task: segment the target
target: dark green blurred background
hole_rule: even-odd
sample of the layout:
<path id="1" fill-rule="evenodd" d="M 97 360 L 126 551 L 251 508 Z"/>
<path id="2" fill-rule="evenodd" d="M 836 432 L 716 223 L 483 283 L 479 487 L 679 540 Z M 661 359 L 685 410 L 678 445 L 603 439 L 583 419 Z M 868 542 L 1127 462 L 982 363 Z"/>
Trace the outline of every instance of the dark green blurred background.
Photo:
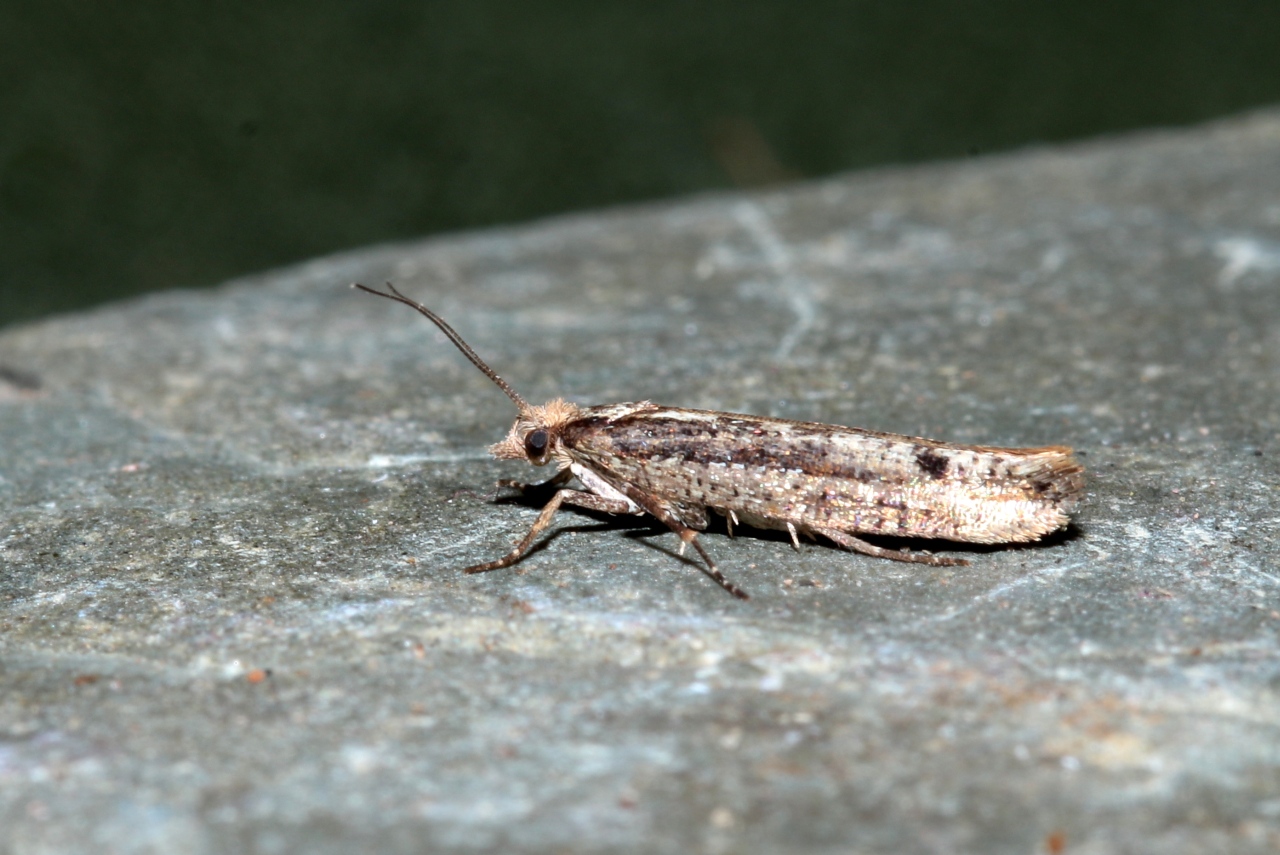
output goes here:
<path id="1" fill-rule="evenodd" d="M 0 4 L 0 324 L 153 289 L 197 285 L 343 248 L 442 231 L 518 221 L 566 210 L 832 173 L 878 163 L 947 158 L 1154 125 L 1184 124 L 1280 100 L 1280 2 L 831 2 L 827 0 L 704 2 L 485 2 L 180 2 L 54 2 Z"/>

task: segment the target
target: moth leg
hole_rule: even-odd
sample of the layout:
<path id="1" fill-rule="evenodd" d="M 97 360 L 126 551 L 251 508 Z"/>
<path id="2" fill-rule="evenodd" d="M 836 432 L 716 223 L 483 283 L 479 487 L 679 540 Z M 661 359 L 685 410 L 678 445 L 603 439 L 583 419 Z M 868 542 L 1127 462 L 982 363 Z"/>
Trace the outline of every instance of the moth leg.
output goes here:
<path id="1" fill-rule="evenodd" d="M 793 547 L 797 552 L 801 550 L 796 527 L 792 522 L 789 521 L 785 524 L 790 535 L 793 545 Z"/>
<path id="2" fill-rule="evenodd" d="M 505 488 L 516 489 L 523 493 L 527 493 L 562 485 L 567 482 L 573 477 L 573 473 L 566 468 L 545 481 L 536 483 L 526 483 L 515 480 L 505 479 L 497 481 L 498 488 Z"/>
<path id="3" fill-rule="evenodd" d="M 688 527 L 701 531 L 705 530 L 708 526 L 709 520 L 706 511 L 703 507 L 684 504 L 680 504 L 668 508 L 678 519 Z"/>
<path id="4" fill-rule="evenodd" d="M 731 538 L 734 536 L 733 527 L 740 524 L 739 523 L 736 513 L 733 509 L 727 509 L 726 524 L 728 536 Z"/>
<path id="5" fill-rule="evenodd" d="M 725 577 L 705 550 L 698 539 L 698 532 L 681 521 L 661 500 L 630 485 L 625 485 L 624 492 L 633 502 L 658 519 L 681 538 L 680 554 L 683 555 L 685 546 L 691 544 L 707 566 L 703 571 L 729 593 L 742 600 L 750 599 L 748 594 Z"/>
<path id="6" fill-rule="evenodd" d="M 490 562 L 465 568 L 463 572 L 469 574 L 485 572 L 510 566 L 520 560 L 528 551 L 537 537 L 550 523 L 562 503 L 608 513 L 634 513 L 634 507 L 624 500 L 612 499 L 577 490 L 559 490 L 543 509 L 528 533 L 506 556 Z"/>
<path id="7" fill-rule="evenodd" d="M 862 553 L 872 556 L 910 563 L 916 563 L 934 566 L 967 566 L 969 562 L 963 559 L 951 558 L 924 553 L 913 553 L 887 549 L 873 545 L 861 539 L 837 530 L 824 528 L 812 528 L 814 532 L 827 538 L 846 550 Z"/>

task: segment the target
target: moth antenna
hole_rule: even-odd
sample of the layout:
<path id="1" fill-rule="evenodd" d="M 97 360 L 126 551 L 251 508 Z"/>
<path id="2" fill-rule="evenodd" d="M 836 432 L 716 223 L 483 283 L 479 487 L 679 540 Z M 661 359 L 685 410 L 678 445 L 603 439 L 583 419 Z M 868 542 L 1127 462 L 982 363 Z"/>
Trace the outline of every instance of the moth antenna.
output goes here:
<path id="1" fill-rule="evenodd" d="M 415 309 L 435 324 L 471 362 L 499 387 L 515 404 L 522 414 L 532 408 L 511 386 L 483 361 L 452 327 L 439 316 L 421 304 L 403 295 L 392 284 L 387 282 L 388 293 L 376 290 L 359 283 L 353 283 L 352 287 L 369 293 L 405 304 Z"/>

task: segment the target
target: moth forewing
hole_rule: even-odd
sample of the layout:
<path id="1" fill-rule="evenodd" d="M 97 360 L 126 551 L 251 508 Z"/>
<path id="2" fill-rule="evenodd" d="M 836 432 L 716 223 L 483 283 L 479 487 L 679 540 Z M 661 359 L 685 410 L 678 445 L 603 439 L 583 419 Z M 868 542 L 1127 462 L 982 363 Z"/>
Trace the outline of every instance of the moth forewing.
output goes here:
<path id="1" fill-rule="evenodd" d="M 538 466 L 554 463 L 557 473 L 545 483 L 557 489 L 525 537 L 503 558 L 467 568 L 465 572 L 482 572 L 518 563 L 563 504 L 614 514 L 652 514 L 681 537 L 681 550 L 691 544 L 705 563 L 704 571 L 733 595 L 746 599 L 747 594 L 724 578 L 698 540 L 697 532 L 706 528 L 708 509 L 722 514 L 730 521 L 824 538 L 850 550 L 901 561 L 938 565 L 966 564 L 960 559 L 885 549 L 857 537 L 868 534 L 993 544 L 1034 541 L 1065 526 L 1084 493 L 1084 472 L 1068 447 L 1014 448 L 974 446 L 831 425 L 711 411 L 661 407 L 648 402 L 614 404 L 585 408 L 557 399 L 540 406 L 529 405 L 477 355 L 443 319 L 388 284 L 389 294 L 355 284 L 361 290 L 409 305 L 436 324 L 464 354 L 516 404 L 519 415 L 505 438 L 488 449 L 498 459 L 521 459 Z M 499 484 L 526 490 L 536 486 L 504 481 Z M 567 487 L 575 477 L 584 490 Z"/>
<path id="2" fill-rule="evenodd" d="M 982 543 L 1025 542 L 1061 528 L 1083 491 L 1082 469 L 1065 447 L 1023 449 L 956 445 L 918 438 L 820 424 L 707 411 L 628 405 L 630 409 L 619 415 L 589 409 L 567 426 L 563 440 L 570 453 L 666 501 L 702 506 L 768 527 L 797 529 L 803 533 L 881 534 Z M 935 563 L 939 559 L 894 553 L 895 558 Z"/>

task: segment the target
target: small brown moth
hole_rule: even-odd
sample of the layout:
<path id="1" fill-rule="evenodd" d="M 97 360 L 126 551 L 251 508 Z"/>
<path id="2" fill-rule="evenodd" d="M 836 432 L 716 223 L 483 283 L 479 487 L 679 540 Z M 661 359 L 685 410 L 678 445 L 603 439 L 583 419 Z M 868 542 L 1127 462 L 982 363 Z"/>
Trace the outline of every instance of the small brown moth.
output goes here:
<path id="1" fill-rule="evenodd" d="M 518 417 L 506 438 L 488 449 L 498 459 L 521 459 L 539 467 L 553 462 L 558 473 L 541 485 L 502 480 L 498 486 L 526 490 L 549 486 L 558 488 L 525 537 L 505 557 L 464 569 L 470 574 L 511 566 L 523 557 L 563 504 L 614 514 L 651 514 L 681 537 L 681 555 L 690 543 L 706 564 L 705 572 L 732 595 L 747 600 L 748 595 L 722 575 L 696 536 L 708 526 L 708 508 L 726 517 L 730 535 L 737 524 L 788 531 L 797 549 L 800 535 L 823 537 L 848 550 L 884 558 L 937 566 L 964 565 L 966 560 L 882 548 L 860 539 L 857 534 L 889 535 L 992 544 L 1034 541 L 1065 526 L 1084 492 L 1084 472 L 1068 447 L 1010 448 L 965 445 L 817 423 L 661 406 L 648 402 L 610 404 L 583 408 L 558 398 L 540 406 L 530 405 L 484 362 L 443 319 L 388 284 L 389 294 L 354 283 L 355 288 L 411 306 L 430 320 L 517 405 Z M 585 490 L 565 488 L 574 477 Z"/>

